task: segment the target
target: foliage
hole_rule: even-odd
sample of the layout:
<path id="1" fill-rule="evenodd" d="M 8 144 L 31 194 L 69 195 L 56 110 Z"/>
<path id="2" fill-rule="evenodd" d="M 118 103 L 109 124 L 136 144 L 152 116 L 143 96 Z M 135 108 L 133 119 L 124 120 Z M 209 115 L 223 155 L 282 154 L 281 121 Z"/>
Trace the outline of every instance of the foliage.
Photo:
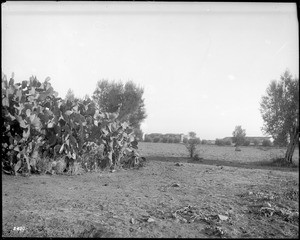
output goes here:
<path id="1" fill-rule="evenodd" d="M 259 141 L 256 139 L 253 140 L 254 146 L 258 146 L 259 145 Z"/>
<path id="2" fill-rule="evenodd" d="M 288 139 L 289 137 L 287 133 L 285 132 L 280 132 L 277 136 L 275 140 L 274 138 L 274 144 L 275 146 L 284 147 L 288 146 Z"/>
<path id="3" fill-rule="evenodd" d="M 192 138 L 196 138 L 196 133 L 192 131 L 188 133 L 189 137 Z"/>
<path id="4" fill-rule="evenodd" d="M 249 146 L 250 144 L 250 140 L 248 140 L 246 139 L 243 144 L 243 146 Z"/>
<path id="5" fill-rule="evenodd" d="M 181 134 L 167 134 L 154 133 L 150 134 L 145 134 L 145 138 L 144 141 L 147 142 L 154 142 L 171 143 L 180 143 L 181 138 L 180 135 Z"/>
<path id="6" fill-rule="evenodd" d="M 184 143 L 188 151 L 190 158 L 193 158 L 195 154 L 196 147 L 201 143 L 201 140 L 200 139 L 196 137 L 196 133 L 194 132 L 189 132 L 189 134 L 190 138 L 188 139 L 186 143 Z"/>
<path id="7" fill-rule="evenodd" d="M 276 145 L 286 145 L 286 143 L 289 143 L 285 157 L 285 161 L 292 162 L 292 158 L 295 147 L 299 140 L 299 79 L 292 76 L 287 69 L 281 76 L 279 81 L 272 80 L 266 91 L 266 95 L 262 97 L 260 105 L 260 109 L 264 123 L 262 130 L 266 133 L 271 135 L 275 141 Z"/>
<path id="8" fill-rule="evenodd" d="M 206 145 L 204 144 L 208 144 L 207 140 L 204 140 L 204 138 L 201 142 L 201 144 Z"/>
<path id="9" fill-rule="evenodd" d="M 119 110 L 119 114 L 117 119 L 121 121 L 128 121 L 131 127 L 135 129 L 140 129 L 140 124 L 146 117 L 145 107 L 143 98 L 144 89 L 136 85 L 131 81 L 126 82 L 124 86 L 121 82 L 116 83 L 115 81 L 110 82 L 107 80 L 101 80 L 97 82 L 96 89 L 93 94 L 93 98 L 99 106 L 99 110 L 102 111 L 111 113 Z"/>
<path id="10" fill-rule="evenodd" d="M 199 138 L 190 138 L 185 145 L 188 151 L 190 158 L 193 158 L 194 156 L 197 145 L 199 145 L 201 141 L 200 140 Z"/>
<path id="11" fill-rule="evenodd" d="M 147 142 L 153 142 L 153 140 L 150 136 L 146 135 L 145 136 L 144 141 Z"/>
<path id="12" fill-rule="evenodd" d="M 243 144 L 245 140 L 246 134 L 246 133 L 245 129 L 241 129 L 243 128 L 239 125 L 240 126 L 236 126 L 235 129 L 232 134 L 233 134 L 233 138 L 232 139 L 233 143 L 237 144 L 235 145 L 238 146 L 239 146 Z"/>
<path id="13" fill-rule="evenodd" d="M 143 131 L 139 128 L 134 128 L 134 134 L 136 137 L 138 141 L 142 141 L 143 139 Z"/>
<path id="14" fill-rule="evenodd" d="M 125 155 L 137 148 L 137 143 L 134 138 L 133 131 L 127 122 L 120 123 L 116 118 L 119 113 L 112 113 L 100 112 L 95 103 L 89 98 L 82 100 L 76 99 L 73 101 L 60 99 L 49 82 L 51 78 L 47 78 L 42 84 L 35 77 L 31 77 L 28 81 L 22 81 L 22 83 L 14 83 L 13 75 L 8 82 L 5 74 L 2 77 L 2 116 L 3 120 L 2 131 L 2 165 L 7 171 L 11 171 L 15 173 L 19 171 L 25 171 L 29 172 L 37 170 L 38 163 L 42 157 L 62 157 L 73 166 L 76 159 L 80 159 L 80 157 L 87 149 L 88 142 L 93 142 L 98 145 L 103 145 L 104 149 L 104 154 L 109 166 L 116 166 Z"/>
<path id="15" fill-rule="evenodd" d="M 268 139 L 264 139 L 262 143 L 262 146 L 267 147 L 273 146 L 272 145 L 272 144 L 270 140 Z"/>
<path id="16" fill-rule="evenodd" d="M 225 144 L 225 141 L 221 139 L 216 139 L 215 141 L 215 145 L 222 146 L 226 145 Z"/>

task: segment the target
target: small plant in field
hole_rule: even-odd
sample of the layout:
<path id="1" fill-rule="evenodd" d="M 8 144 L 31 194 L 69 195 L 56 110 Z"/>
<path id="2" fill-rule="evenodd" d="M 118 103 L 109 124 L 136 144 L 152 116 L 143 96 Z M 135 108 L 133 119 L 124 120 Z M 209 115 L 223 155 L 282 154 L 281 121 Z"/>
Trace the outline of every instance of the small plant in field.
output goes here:
<path id="1" fill-rule="evenodd" d="M 101 169 L 102 164 L 104 160 L 104 145 L 98 145 L 92 142 L 89 142 L 85 144 L 85 146 L 87 149 L 87 151 L 83 154 L 81 164 L 82 168 L 86 170 L 85 171 L 89 172 L 90 171 L 97 171 Z"/>
<path id="2" fill-rule="evenodd" d="M 139 168 L 145 166 L 146 160 L 144 157 L 140 157 L 138 153 L 136 151 L 132 151 L 130 156 L 128 153 L 127 157 L 128 156 L 127 158 L 122 160 L 121 165 L 124 168 Z"/>
<path id="3" fill-rule="evenodd" d="M 79 175 L 84 173 L 85 171 L 82 166 L 80 162 L 73 162 L 75 163 L 70 166 L 68 172 L 67 170 L 67 174 L 74 175 Z"/>
<path id="4" fill-rule="evenodd" d="M 198 153 L 196 153 L 193 158 L 193 160 L 198 161 L 200 161 L 204 158 L 200 157 L 200 155 Z"/>
<path id="5" fill-rule="evenodd" d="M 56 174 L 64 174 L 62 173 L 66 170 L 67 166 L 67 163 L 64 157 L 59 157 L 61 158 L 57 159 L 55 166 L 53 166 L 53 170 L 54 170 Z"/>
<path id="6" fill-rule="evenodd" d="M 186 143 L 185 144 L 186 147 L 188 151 L 190 158 L 193 158 L 195 154 L 196 148 L 201 142 L 199 138 L 196 138 L 195 134 L 194 133 L 195 132 L 190 132 L 193 133 L 193 137 L 193 138 L 188 139 Z"/>

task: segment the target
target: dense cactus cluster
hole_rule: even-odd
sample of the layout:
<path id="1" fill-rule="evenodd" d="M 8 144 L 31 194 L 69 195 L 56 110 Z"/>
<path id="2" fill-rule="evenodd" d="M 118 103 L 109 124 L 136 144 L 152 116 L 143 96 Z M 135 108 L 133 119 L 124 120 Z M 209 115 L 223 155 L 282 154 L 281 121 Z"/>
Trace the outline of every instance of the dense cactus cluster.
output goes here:
<path id="1" fill-rule="evenodd" d="M 132 129 L 127 122 L 120 123 L 117 119 L 118 112 L 112 113 L 100 112 L 94 101 L 89 98 L 81 99 L 76 99 L 72 101 L 61 99 L 51 85 L 49 77 L 43 82 L 38 81 L 36 77 L 33 77 L 20 83 L 15 83 L 13 74 L 8 82 L 6 75 L 2 74 L 2 117 L 3 121 L 2 128 L 2 166 L 5 171 L 14 173 L 22 171 L 28 172 L 37 171 L 38 166 L 37 162 L 41 159 L 46 157 L 54 159 L 58 157 L 76 161 L 83 161 L 82 156 L 93 147 L 102 145 L 103 149 L 102 160 L 106 162 L 108 167 L 112 167 L 118 165 L 125 157 L 133 154 L 138 155 L 136 151 L 137 147 L 137 143 Z"/>

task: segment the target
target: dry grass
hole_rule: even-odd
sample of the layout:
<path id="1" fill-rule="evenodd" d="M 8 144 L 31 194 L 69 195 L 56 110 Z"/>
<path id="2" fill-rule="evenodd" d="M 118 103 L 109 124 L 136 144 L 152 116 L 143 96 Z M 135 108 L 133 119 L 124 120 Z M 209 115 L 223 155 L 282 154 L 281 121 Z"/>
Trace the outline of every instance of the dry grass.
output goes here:
<path id="1" fill-rule="evenodd" d="M 200 157 L 211 160 L 218 160 L 234 162 L 239 163 L 256 163 L 263 162 L 261 163 L 272 161 L 272 159 L 280 158 L 284 157 L 286 149 L 282 148 L 273 148 L 251 147 L 242 147 L 240 152 L 235 152 L 235 147 L 228 146 L 204 145 L 200 145 L 197 147 L 197 151 Z M 142 156 L 149 157 L 188 157 L 188 152 L 183 144 L 154 143 L 139 142 L 139 150 Z M 294 163 L 299 166 L 299 149 L 296 149 L 293 156 Z"/>

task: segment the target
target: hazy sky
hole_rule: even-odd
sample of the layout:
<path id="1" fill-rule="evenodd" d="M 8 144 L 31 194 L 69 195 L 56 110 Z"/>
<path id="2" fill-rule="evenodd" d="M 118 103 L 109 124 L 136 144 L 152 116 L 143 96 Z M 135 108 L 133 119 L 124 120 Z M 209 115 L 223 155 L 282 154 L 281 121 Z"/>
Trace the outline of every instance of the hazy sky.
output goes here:
<path id="1" fill-rule="evenodd" d="M 201 139 L 213 139 L 231 136 L 236 125 L 242 125 L 248 136 L 262 136 L 263 121 L 259 110 L 261 98 L 272 79 L 279 79 L 281 74 L 288 68 L 294 76 L 299 76 L 299 55 L 298 22 L 295 4 L 271 3 L 202 3 L 106 2 L 7 2 L 2 5 L 2 72 L 9 76 L 13 71 L 17 82 L 27 79 L 33 74 L 42 82 L 48 75 L 51 79 L 51 84 L 61 97 L 65 96 L 70 87 L 77 97 L 82 97 L 86 94 L 92 95 L 98 80 L 105 79 L 125 82 L 131 80 L 143 87 L 147 117 L 142 126 L 144 133 L 185 133 L 194 130 Z"/>

